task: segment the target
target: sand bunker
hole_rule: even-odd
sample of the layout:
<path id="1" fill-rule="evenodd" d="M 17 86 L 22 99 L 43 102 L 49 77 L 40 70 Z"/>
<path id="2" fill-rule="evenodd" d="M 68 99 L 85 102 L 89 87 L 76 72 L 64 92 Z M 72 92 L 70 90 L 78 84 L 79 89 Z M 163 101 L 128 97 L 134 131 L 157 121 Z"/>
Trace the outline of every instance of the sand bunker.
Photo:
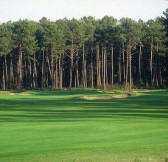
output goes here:
<path id="1" fill-rule="evenodd" d="M 120 95 L 106 96 L 100 96 L 102 97 L 94 96 L 85 96 L 81 97 L 82 99 L 89 100 L 107 100 L 118 99 L 122 99 L 127 98 L 131 95 L 125 94 L 118 94 Z"/>
<path id="2" fill-rule="evenodd" d="M 15 93 L 11 93 L 8 95 L 15 95 Z"/>
<path id="3" fill-rule="evenodd" d="M 8 95 L 20 95 L 25 96 L 32 95 L 30 93 L 26 92 L 23 92 L 19 93 L 11 93 Z"/>

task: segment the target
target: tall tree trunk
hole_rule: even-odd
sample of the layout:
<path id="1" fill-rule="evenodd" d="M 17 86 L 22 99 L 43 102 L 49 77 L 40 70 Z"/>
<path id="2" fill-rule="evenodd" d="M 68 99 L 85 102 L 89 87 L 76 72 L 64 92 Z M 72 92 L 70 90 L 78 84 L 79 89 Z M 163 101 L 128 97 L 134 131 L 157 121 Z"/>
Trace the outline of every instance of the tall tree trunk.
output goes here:
<path id="1" fill-rule="evenodd" d="M 85 45 L 83 42 L 83 48 L 82 61 L 82 79 L 83 87 L 86 88 L 87 88 L 87 78 L 86 65 L 85 51 Z"/>
<path id="2" fill-rule="evenodd" d="M 142 46 L 140 44 L 139 53 L 138 65 L 139 77 L 139 83 L 142 83 L 141 70 L 141 66 L 142 52 Z"/>
<path id="3" fill-rule="evenodd" d="M 161 66 L 162 67 L 161 61 L 161 57 L 160 56 L 158 57 L 159 61 L 159 68 L 158 66 L 159 70 L 159 81 L 161 87 L 163 85 L 162 72 Z"/>
<path id="4" fill-rule="evenodd" d="M 51 47 L 51 67 L 50 65 L 51 69 L 51 77 L 52 89 L 56 88 L 53 86 L 55 85 L 54 80 L 54 62 L 53 49 Z"/>
<path id="5" fill-rule="evenodd" d="M 154 74 L 155 78 L 155 84 L 157 88 L 159 85 L 159 79 L 158 81 L 159 77 L 158 75 L 159 75 L 158 69 L 159 59 L 159 53 L 158 55 L 159 51 L 159 45 L 157 41 L 156 49 L 155 59 L 155 63 L 154 66 L 155 64 L 154 68 L 155 70 L 154 69 L 155 73 L 155 76 Z"/>
<path id="6" fill-rule="evenodd" d="M 101 80 L 100 67 L 101 67 L 100 54 L 99 46 L 98 43 L 96 49 L 97 47 L 97 55 L 96 60 L 96 64 L 97 68 L 96 66 L 97 72 L 97 86 L 98 88 L 101 84 Z"/>
<path id="7" fill-rule="evenodd" d="M 103 53 L 103 87 L 105 91 L 106 89 L 106 48 L 105 46 Z"/>
<path id="8" fill-rule="evenodd" d="M 29 84 L 30 88 L 33 88 L 33 82 L 32 79 L 33 81 L 32 72 L 32 64 L 30 59 L 28 59 L 29 73 Z"/>
<path id="9" fill-rule="evenodd" d="M 85 46 L 83 42 L 83 45 L 82 52 L 83 50 L 82 55 L 82 82 L 84 89 L 86 84 L 85 83 L 86 79 L 85 76 Z"/>
<path id="10" fill-rule="evenodd" d="M 26 64 L 28 64 L 26 59 L 24 59 L 24 72 L 25 80 L 24 84 L 26 88 L 29 88 L 28 75 L 28 65 Z"/>
<path id="11" fill-rule="evenodd" d="M 107 50 L 105 50 L 105 54 L 106 52 L 105 57 L 105 71 L 106 85 L 110 84 L 108 82 L 108 70 L 107 57 Z"/>
<path id="12" fill-rule="evenodd" d="M 64 51 L 63 51 L 62 55 L 60 51 L 60 68 L 59 71 L 60 69 L 59 76 L 59 86 L 61 90 L 63 87 L 63 63 Z"/>
<path id="13" fill-rule="evenodd" d="M 13 87 L 14 80 L 13 67 L 12 54 L 10 54 L 10 80 L 9 78 L 10 82 L 10 89 L 14 88 Z"/>
<path id="14" fill-rule="evenodd" d="M 122 57 L 123 63 L 122 61 L 123 65 L 122 64 L 123 68 L 123 81 L 125 84 L 126 78 L 126 72 L 125 68 L 126 70 L 125 63 L 125 55 L 124 44 L 123 42 L 122 49 Z"/>
<path id="15" fill-rule="evenodd" d="M 60 51 L 59 61 L 58 59 L 59 68 L 58 70 L 59 82 L 59 89 L 62 89 L 62 55 Z"/>
<path id="16" fill-rule="evenodd" d="M 6 90 L 6 86 L 5 75 L 5 62 L 4 64 L 5 61 L 3 59 L 3 70 L 2 74 L 3 72 L 2 77 L 2 90 L 6 91 L 4 90 Z"/>
<path id="17" fill-rule="evenodd" d="M 49 76 L 47 72 L 46 77 L 47 89 L 49 85 L 49 79 L 48 81 L 50 75 L 51 83 L 52 81 L 52 77 L 51 64 L 50 62 L 48 52 L 46 58 L 47 58 L 48 66 Z M 53 83 L 52 82 L 52 84 L 53 84 Z"/>
<path id="18" fill-rule="evenodd" d="M 8 68 L 7 64 L 6 55 L 4 56 L 5 68 L 5 79 L 6 89 L 8 89 L 8 85 L 9 81 L 8 76 Z"/>
<path id="19" fill-rule="evenodd" d="M 76 89 L 77 87 L 77 70 L 78 72 L 77 65 L 77 59 L 78 55 L 77 57 L 78 53 L 78 48 L 76 51 L 76 61 L 74 69 L 75 67 L 75 78 L 74 83 Z"/>
<path id="20" fill-rule="evenodd" d="M 23 79 L 22 72 L 22 56 L 23 58 L 22 53 L 23 55 L 22 50 L 22 46 L 20 43 L 19 48 L 19 52 L 18 65 L 18 81 L 17 88 L 20 89 L 22 88 L 22 77 Z"/>
<path id="21" fill-rule="evenodd" d="M 150 85 L 153 86 L 153 36 L 152 38 L 151 44 L 150 57 Z"/>
<path id="22" fill-rule="evenodd" d="M 86 64 L 87 66 L 86 59 L 85 57 L 85 64 L 84 65 L 85 69 L 84 67 L 85 79 L 85 88 L 89 87 L 88 86 L 88 81 L 87 78 L 88 80 L 87 73 L 87 68 Z"/>
<path id="23" fill-rule="evenodd" d="M 118 64 L 118 74 L 119 84 L 121 84 L 121 47 L 119 50 Z"/>
<path id="24" fill-rule="evenodd" d="M 42 59 L 41 72 L 41 88 L 44 89 L 44 82 L 45 78 L 44 73 L 45 73 L 44 64 L 45 59 L 44 56 L 45 58 L 45 53 L 43 49 L 42 54 Z"/>
<path id="25" fill-rule="evenodd" d="M 34 60 L 33 61 L 34 65 L 33 63 L 34 68 L 33 72 L 35 74 L 33 74 L 34 76 L 33 79 L 34 77 L 33 82 L 34 82 L 33 85 L 34 88 L 38 88 L 37 83 L 37 69 L 36 65 L 37 67 L 35 55 L 34 53 Z"/>
<path id="26" fill-rule="evenodd" d="M 93 47 L 91 47 L 91 87 L 94 88 L 94 83 L 93 70 Z"/>
<path id="27" fill-rule="evenodd" d="M 83 42 L 83 48 L 82 61 L 82 79 L 83 87 L 86 88 L 87 86 L 87 76 L 86 65 L 85 52 L 85 45 Z"/>
<path id="28" fill-rule="evenodd" d="M 102 50 L 101 55 L 101 63 L 100 61 L 101 65 L 101 87 L 103 85 L 104 87 L 104 47 L 102 47 L 101 52 Z"/>
<path id="29" fill-rule="evenodd" d="M 111 50 L 111 84 L 113 88 L 114 82 L 114 49 L 112 45 Z"/>
<path id="30" fill-rule="evenodd" d="M 127 55 L 126 58 L 127 56 L 126 66 L 126 70 L 125 83 L 125 89 L 129 88 L 128 87 L 128 76 L 129 70 L 128 72 L 129 62 L 129 47 L 127 42 L 127 53 L 126 51 Z"/>
<path id="31" fill-rule="evenodd" d="M 101 87 L 102 83 L 102 69 L 101 71 L 102 67 L 102 57 L 103 57 L 100 53 L 99 58 L 99 84 Z"/>
<path id="32" fill-rule="evenodd" d="M 76 56 L 77 61 L 76 64 L 76 87 L 79 88 L 79 69 L 78 71 L 79 65 L 79 54 L 77 49 Z"/>
<path id="33" fill-rule="evenodd" d="M 74 50 L 74 46 L 73 41 L 72 39 L 72 43 L 70 55 L 70 75 L 69 88 L 72 88 L 73 74 L 73 64 Z"/>
<path id="34" fill-rule="evenodd" d="M 132 48 L 131 45 L 131 40 L 129 40 L 129 90 L 133 89 L 132 88 L 132 61 L 131 48 Z"/>
<path id="35" fill-rule="evenodd" d="M 55 61 L 55 88 L 58 89 L 58 67 L 57 58 Z"/>

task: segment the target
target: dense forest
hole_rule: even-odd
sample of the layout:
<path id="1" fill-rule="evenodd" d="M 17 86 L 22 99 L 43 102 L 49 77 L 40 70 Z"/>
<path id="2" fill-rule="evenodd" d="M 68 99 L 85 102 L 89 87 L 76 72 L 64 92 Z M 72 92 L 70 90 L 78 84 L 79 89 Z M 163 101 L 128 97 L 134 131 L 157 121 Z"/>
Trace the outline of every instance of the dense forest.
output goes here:
<path id="1" fill-rule="evenodd" d="M 64 87 L 72 88 L 85 87 L 94 87 L 106 89 L 121 88 L 130 89 L 135 87 L 140 88 L 164 88 L 168 86 L 168 8 L 161 17 L 144 22 L 143 20 L 135 21 L 129 18 L 123 18 L 118 20 L 111 16 L 105 16 L 101 19 L 96 19 L 90 16 L 79 19 L 62 19 L 55 21 L 51 21 L 44 17 L 39 22 L 31 21 L 26 19 L 15 22 L 8 22 L 0 24 L 0 89 L 4 90 L 13 89 L 61 89 Z"/>

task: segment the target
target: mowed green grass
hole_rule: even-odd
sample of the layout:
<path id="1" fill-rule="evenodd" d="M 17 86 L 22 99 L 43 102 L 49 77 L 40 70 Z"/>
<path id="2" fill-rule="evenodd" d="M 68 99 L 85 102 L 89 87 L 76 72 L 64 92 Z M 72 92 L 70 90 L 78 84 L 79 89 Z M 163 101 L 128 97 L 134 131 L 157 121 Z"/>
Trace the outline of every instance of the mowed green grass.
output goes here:
<path id="1" fill-rule="evenodd" d="M 141 91 L 137 94 L 125 99 L 99 100 L 86 100 L 79 98 L 82 96 L 109 96 L 125 92 L 117 91 L 105 93 L 97 90 L 86 89 L 88 90 L 77 89 L 79 90 L 39 91 L 31 91 L 20 93 L 0 92 L 0 162 L 53 162 L 57 161 L 64 162 L 108 162 L 119 161 L 123 162 L 128 161 L 154 161 L 158 162 L 165 161 L 165 158 L 168 157 L 168 90 L 154 91 Z"/>

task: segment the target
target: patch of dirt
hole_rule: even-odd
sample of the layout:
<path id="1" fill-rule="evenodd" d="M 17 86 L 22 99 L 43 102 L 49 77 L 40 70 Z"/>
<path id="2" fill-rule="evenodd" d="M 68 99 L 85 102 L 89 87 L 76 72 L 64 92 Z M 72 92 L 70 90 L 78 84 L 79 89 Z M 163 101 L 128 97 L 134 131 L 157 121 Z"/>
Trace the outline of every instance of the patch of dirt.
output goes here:
<path id="1" fill-rule="evenodd" d="M 90 100 L 107 100 L 118 99 L 122 99 L 127 98 L 131 95 L 125 94 L 118 94 L 120 95 L 106 96 L 99 97 L 95 96 L 85 96 L 81 97 L 81 99 Z"/>

